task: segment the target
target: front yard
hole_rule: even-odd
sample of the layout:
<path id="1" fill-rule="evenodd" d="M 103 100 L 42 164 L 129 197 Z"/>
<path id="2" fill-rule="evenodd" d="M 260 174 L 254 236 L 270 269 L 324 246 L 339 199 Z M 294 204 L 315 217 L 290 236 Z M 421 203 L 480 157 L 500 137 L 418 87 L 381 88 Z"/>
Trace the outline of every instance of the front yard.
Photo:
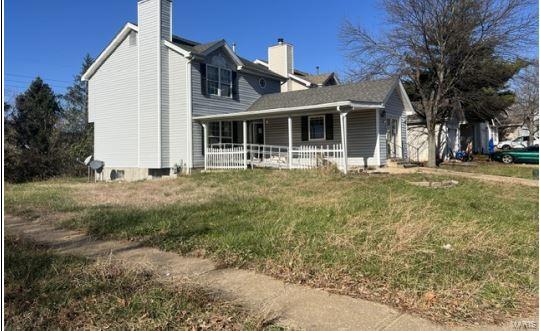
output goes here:
<path id="1" fill-rule="evenodd" d="M 434 177 L 420 174 L 398 176 L 376 175 L 353 175 L 345 177 L 330 171 L 255 171 L 200 173 L 174 180 L 127 183 L 107 183 L 89 184 L 73 180 L 61 180 L 6 186 L 6 212 L 31 218 L 38 217 L 61 219 L 63 226 L 85 230 L 98 237 L 136 240 L 145 244 L 180 253 L 213 258 L 223 265 L 254 269 L 285 280 L 385 303 L 447 324 L 496 323 L 521 315 L 533 317 L 538 301 L 538 188 L 485 183 L 461 178 L 457 187 L 441 189 L 414 186 L 408 183 Z"/>
<path id="2" fill-rule="evenodd" d="M 219 300 L 195 285 L 186 283 L 174 288 L 168 288 L 157 282 L 152 274 L 146 271 L 129 270 L 111 261 L 95 261 L 73 256 L 57 255 L 43 247 L 32 242 L 13 237 L 7 237 L 5 248 L 5 327 L 9 330 L 51 329 L 55 330 L 94 329 L 102 330 L 145 329 L 236 330 L 271 329 L 271 326 L 266 327 L 263 320 L 250 315 L 235 305 Z"/>

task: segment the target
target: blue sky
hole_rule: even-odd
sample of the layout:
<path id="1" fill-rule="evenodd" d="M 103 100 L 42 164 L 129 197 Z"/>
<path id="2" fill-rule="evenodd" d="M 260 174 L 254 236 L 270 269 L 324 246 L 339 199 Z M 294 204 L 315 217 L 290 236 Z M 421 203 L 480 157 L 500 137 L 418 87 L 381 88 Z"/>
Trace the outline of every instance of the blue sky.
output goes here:
<path id="1" fill-rule="evenodd" d="M 244 0 L 222 1 L 213 0 L 199 1 L 173 0 L 173 33 L 197 41 L 206 42 L 224 38 L 229 44 L 236 43 L 240 55 L 250 59 L 260 58 L 266 59 L 267 47 L 274 44 L 279 36 L 295 45 L 295 66 L 300 69 L 314 72 L 317 65 L 325 72 L 334 71 L 341 73 L 346 69 L 346 60 L 339 44 L 338 33 L 342 22 L 347 19 L 364 25 L 376 34 L 383 26 L 383 12 L 374 0 L 278 0 L 258 2 Z M 74 75 L 80 71 L 80 66 L 85 53 L 96 57 L 127 21 L 136 23 L 137 0 L 5 0 L 5 96 L 9 102 L 17 92 L 24 91 L 33 78 L 39 75 L 60 94 L 72 83 Z"/>
<path id="2" fill-rule="evenodd" d="M 239 54 L 250 59 L 261 58 L 266 59 L 267 47 L 276 42 L 277 37 L 282 37 L 295 45 L 295 66 L 306 71 L 315 71 L 315 66 L 319 65 L 322 71 L 343 71 L 345 64 L 344 54 L 340 49 L 338 35 L 339 27 L 345 18 L 375 26 L 382 18 L 375 1 L 334 0 L 330 1 L 296 0 L 278 0 L 258 2 L 242 0 L 226 1 L 195 1 L 173 0 L 173 33 L 197 41 L 205 42 L 225 38 L 229 44 L 237 43 Z M 136 23 L 137 0 L 94 0 L 90 1 L 58 0 L 51 1 L 35 0 L 5 0 L 5 96 L 9 100 L 15 92 L 24 90 L 35 75 L 39 75 L 59 93 L 63 92 L 80 68 L 83 56 L 88 53 L 96 57 L 127 21 Z"/>

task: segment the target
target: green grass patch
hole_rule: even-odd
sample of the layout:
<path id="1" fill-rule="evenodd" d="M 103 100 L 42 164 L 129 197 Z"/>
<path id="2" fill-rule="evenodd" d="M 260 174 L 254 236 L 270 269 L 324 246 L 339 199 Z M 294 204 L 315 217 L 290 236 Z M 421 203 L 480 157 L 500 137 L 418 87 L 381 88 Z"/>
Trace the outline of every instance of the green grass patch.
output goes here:
<path id="1" fill-rule="evenodd" d="M 443 169 L 455 171 L 474 173 L 502 176 L 522 178 L 527 179 L 534 179 L 533 172 L 534 169 L 530 167 L 513 164 L 509 164 L 509 165 L 498 162 L 492 161 L 494 162 L 481 162 L 467 163 L 463 165 L 457 164 L 444 164 L 440 166 Z"/>
<path id="2" fill-rule="evenodd" d="M 200 173 L 170 181 L 130 183 L 75 185 L 68 183 L 53 185 L 51 194 L 60 202 L 49 205 L 52 210 L 79 210 L 64 226 L 85 230 L 99 238 L 129 239 L 183 254 L 195 251 L 212 258 L 224 265 L 255 269 L 286 280 L 391 304 L 403 309 L 414 311 L 441 322 L 498 322 L 533 310 L 536 306 L 538 286 L 538 188 L 509 185 L 498 185 L 460 178 L 457 187 L 436 189 L 411 185 L 409 181 L 438 180 L 445 178 L 419 174 L 402 176 L 366 175 L 348 176 L 318 171 L 278 171 L 256 170 L 218 173 Z M 8 210 L 19 210 L 19 200 L 32 206 L 32 195 L 36 195 L 38 208 L 43 208 L 40 193 L 35 193 L 31 186 L 8 186 Z M 108 193 L 89 205 L 82 191 L 93 193 L 101 189 Z M 126 191 L 138 194 L 120 198 Z"/>
<path id="3" fill-rule="evenodd" d="M 173 288 L 167 288 L 156 281 L 150 273 L 141 271 L 137 272 L 124 269 L 116 263 L 98 262 L 72 256 L 55 255 L 45 248 L 28 241 L 7 237 L 6 242 L 5 267 L 5 326 L 7 330 L 54 329 L 209 329 L 261 329 L 264 325 L 235 306 L 217 300 L 203 290 L 193 285 L 184 284 Z"/>

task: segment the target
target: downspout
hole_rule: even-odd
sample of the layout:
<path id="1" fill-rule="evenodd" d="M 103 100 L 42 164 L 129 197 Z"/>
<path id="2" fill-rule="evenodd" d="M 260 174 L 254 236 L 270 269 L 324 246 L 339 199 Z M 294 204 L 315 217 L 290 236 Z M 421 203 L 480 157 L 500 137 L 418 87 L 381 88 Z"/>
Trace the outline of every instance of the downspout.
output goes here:
<path id="1" fill-rule="evenodd" d="M 192 119 L 192 62 L 190 58 L 186 63 L 186 82 L 187 96 L 186 94 L 187 100 L 187 145 L 188 161 L 187 159 L 188 167 L 188 174 L 190 174 L 193 167 L 193 141 L 192 130 L 193 126 Z"/>
<path id="2" fill-rule="evenodd" d="M 161 44 L 162 46 L 161 31 L 161 23 L 162 25 L 161 18 L 158 21 L 158 35 L 159 33 L 158 42 L 158 59 L 157 63 L 158 77 L 158 94 L 157 98 L 158 102 L 158 146 L 158 168 L 161 168 L 162 164 L 162 126 L 161 128 L 162 122 L 162 79 L 163 75 L 162 70 L 162 51 Z M 162 11 L 162 2 L 158 0 L 158 12 L 161 13 Z"/>

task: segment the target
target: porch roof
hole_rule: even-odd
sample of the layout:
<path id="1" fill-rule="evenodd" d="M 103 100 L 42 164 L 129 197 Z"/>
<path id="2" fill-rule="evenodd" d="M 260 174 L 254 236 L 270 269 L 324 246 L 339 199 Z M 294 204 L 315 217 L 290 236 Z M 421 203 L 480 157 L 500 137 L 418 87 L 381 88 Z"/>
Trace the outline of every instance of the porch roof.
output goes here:
<path id="1" fill-rule="evenodd" d="M 203 121 L 227 119 L 250 119 L 266 117 L 273 117 L 296 114 L 310 113 L 325 110 L 331 110 L 336 111 L 345 109 L 350 110 L 383 108 L 388 96 L 394 89 L 400 80 L 393 78 L 387 79 L 368 81 L 352 84 L 320 87 L 297 91 L 267 94 L 262 96 L 251 105 L 246 111 L 224 114 L 195 117 L 194 120 L 199 121 Z"/>
<path id="2" fill-rule="evenodd" d="M 270 109 L 260 110 L 250 110 L 224 114 L 211 115 L 195 117 L 193 119 L 194 121 L 203 122 L 223 120 L 243 120 L 256 119 L 294 115 L 302 115 L 311 113 L 315 113 L 323 111 L 327 112 L 332 111 L 348 111 L 364 109 L 374 109 L 383 108 L 385 104 L 379 103 L 360 103 L 348 100 L 336 102 L 295 107 L 290 107 Z"/>
<path id="3" fill-rule="evenodd" d="M 252 104 L 248 111 L 265 110 L 270 109 L 294 107 L 307 106 L 345 101 L 373 104 L 379 104 L 384 103 L 388 95 L 392 92 L 398 81 L 395 77 L 388 79 L 382 79 L 342 85 L 326 86 L 302 90 L 279 93 L 265 94 Z"/>

